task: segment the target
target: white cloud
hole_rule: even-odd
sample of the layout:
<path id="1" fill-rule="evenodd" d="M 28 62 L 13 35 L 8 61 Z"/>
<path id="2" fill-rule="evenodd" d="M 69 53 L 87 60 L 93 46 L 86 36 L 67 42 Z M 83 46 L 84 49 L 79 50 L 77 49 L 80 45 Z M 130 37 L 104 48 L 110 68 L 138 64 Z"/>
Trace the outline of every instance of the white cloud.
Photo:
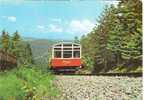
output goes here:
<path id="1" fill-rule="evenodd" d="M 58 25 L 54 24 L 50 24 L 48 25 L 39 25 L 37 26 L 38 30 L 44 33 L 51 32 L 60 32 L 58 33 L 63 32 L 63 29 Z"/>
<path id="2" fill-rule="evenodd" d="M 12 22 L 16 22 L 16 17 L 14 16 L 8 16 L 7 19 Z"/>
<path id="3" fill-rule="evenodd" d="M 63 32 L 63 30 L 60 26 L 53 24 L 49 24 L 48 29 L 49 32 Z"/>
<path id="4" fill-rule="evenodd" d="M 37 28 L 40 29 L 44 29 L 45 27 L 46 26 L 38 25 Z"/>
<path id="5" fill-rule="evenodd" d="M 50 23 L 52 24 L 44 25 L 38 25 L 37 27 L 38 31 L 42 32 L 43 33 L 50 33 L 48 32 L 52 33 L 55 32 L 60 33 L 64 32 L 65 33 L 79 35 L 86 34 L 92 30 L 93 27 L 94 29 L 95 24 L 91 21 L 86 19 L 84 20 L 79 21 L 81 20 L 75 20 L 67 21 L 66 23 L 66 21 L 62 24 Z"/>
<path id="6" fill-rule="evenodd" d="M 95 24 L 88 20 L 81 20 L 83 21 L 76 20 L 72 20 L 69 24 L 68 28 L 67 29 L 68 32 L 73 33 L 85 34 L 91 31 L 92 29 L 95 25 Z"/>
<path id="7" fill-rule="evenodd" d="M 117 6 L 118 5 L 120 1 L 115 1 L 109 0 L 111 1 L 103 1 L 108 5 L 114 5 L 116 8 Z"/>
<path id="8" fill-rule="evenodd" d="M 14 16 L 0 16 L 5 19 L 6 19 L 11 22 L 16 22 L 16 17 Z"/>

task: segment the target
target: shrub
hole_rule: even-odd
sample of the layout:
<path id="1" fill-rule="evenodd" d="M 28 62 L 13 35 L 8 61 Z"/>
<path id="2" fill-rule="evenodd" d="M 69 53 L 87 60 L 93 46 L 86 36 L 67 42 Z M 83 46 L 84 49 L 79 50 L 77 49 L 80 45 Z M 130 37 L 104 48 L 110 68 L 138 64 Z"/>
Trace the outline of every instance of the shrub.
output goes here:
<path id="1" fill-rule="evenodd" d="M 84 69 L 92 70 L 94 62 L 93 61 L 90 57 L 82 57 L 82 63 L 84 67 Z"/>
<path id="2" fill-rule="evenodd" d="M 56 96 L 57 92 L 56 88 L 54 88 L 53 83 L 54 76 L 53 76 L 49 73 L 43 73 L 42 71 L 35 69 L 31 68 L 27 68 L 21 67 L 22 68 L 11 70 L 13 71 L 7 72 L 1 72 L 0 75 L 0 99 L 5 100 L 10 99 L 10 98 L 19 100 L 24 99 L 30 99 L 35 98 L 39 99 L 43 97 L 44 96 Z"/>

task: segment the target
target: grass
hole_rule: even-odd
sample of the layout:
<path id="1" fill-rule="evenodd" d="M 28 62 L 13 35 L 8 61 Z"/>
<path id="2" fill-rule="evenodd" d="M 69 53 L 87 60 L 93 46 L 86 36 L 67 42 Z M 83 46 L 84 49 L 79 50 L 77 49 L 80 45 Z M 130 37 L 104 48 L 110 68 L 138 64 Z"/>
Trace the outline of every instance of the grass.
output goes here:
<path id="1" fill-rule="evenodd" d="M 10 71 L 0 72 L 0 100 L 18 100 L 27 99 L 25 100 L 33 99 L 38 100 L 43 97 L 46 96 L 48 97 L 55 96 L 58 94 L 57 90 L 54 86 L 53 84 L 54 76 L 49 73 L 44 73 L 40 70 L 32 68 L 25 68 L 19 67 L 21 68 L 14 69 Z"/>
<path id="2" fill-rule="evenodd" d="M 142 72 L 142 67 L 143 66 L 133 67 L 128 68 L 130 67 L 119 66 L 117 67 L 116 67 L 112 70 L 109 72 Z"/>

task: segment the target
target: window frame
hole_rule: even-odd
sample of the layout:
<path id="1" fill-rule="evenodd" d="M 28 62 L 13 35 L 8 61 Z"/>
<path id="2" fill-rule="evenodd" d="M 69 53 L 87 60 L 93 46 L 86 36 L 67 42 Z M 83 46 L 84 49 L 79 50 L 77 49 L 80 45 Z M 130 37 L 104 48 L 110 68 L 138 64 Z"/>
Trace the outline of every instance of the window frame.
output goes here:
<path id="1" fill-rule="evenodd" d="M 66 43 L 58 43 L 60 44 L 56 44 L 52 46 L 52 58 L 57 58 L 53 56 L 55 56 L 54 53 L 56 51 L 60 51 L 61 53 L 61 57 L 57 59 L 69 59 L 70 58 L 70 59 L 74 58 L 72 59 L 81 58 L 81 45 L 80 44 L 72 43 L 71 44 L 69 43 L 64 44 Z M 64 56 L 64 52 L 67 51 L 71 51 L 72 53 L 71 52 L 71 56 L 72 57 L 66 58 Z M 74 53 L 75 51 L 79 51 L 79 57 L 74 57 Z M 67 44 L 67 45 L 66 46 L 66 44 Z M 70 45 L 72 46 L 69 46 Z"/>

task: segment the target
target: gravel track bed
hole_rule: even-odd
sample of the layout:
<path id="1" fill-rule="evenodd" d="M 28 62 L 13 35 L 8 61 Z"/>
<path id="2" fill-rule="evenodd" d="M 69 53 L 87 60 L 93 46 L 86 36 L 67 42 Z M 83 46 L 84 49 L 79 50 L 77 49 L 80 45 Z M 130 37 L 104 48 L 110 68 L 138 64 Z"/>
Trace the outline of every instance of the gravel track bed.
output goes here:
<path id="1" fill-rule="evenodd" d="M 58 100 L 142 100 L 142 78 L 140 77 L 136 78 L 130 77 L 132 78 L 126 77 L 117 77 L 99 76 L 69 76 L 59 75 L 61 76 L 56 76 L 56 79 L 55 84 L 59 90 L 61 94 L 59 95 Z"/>

